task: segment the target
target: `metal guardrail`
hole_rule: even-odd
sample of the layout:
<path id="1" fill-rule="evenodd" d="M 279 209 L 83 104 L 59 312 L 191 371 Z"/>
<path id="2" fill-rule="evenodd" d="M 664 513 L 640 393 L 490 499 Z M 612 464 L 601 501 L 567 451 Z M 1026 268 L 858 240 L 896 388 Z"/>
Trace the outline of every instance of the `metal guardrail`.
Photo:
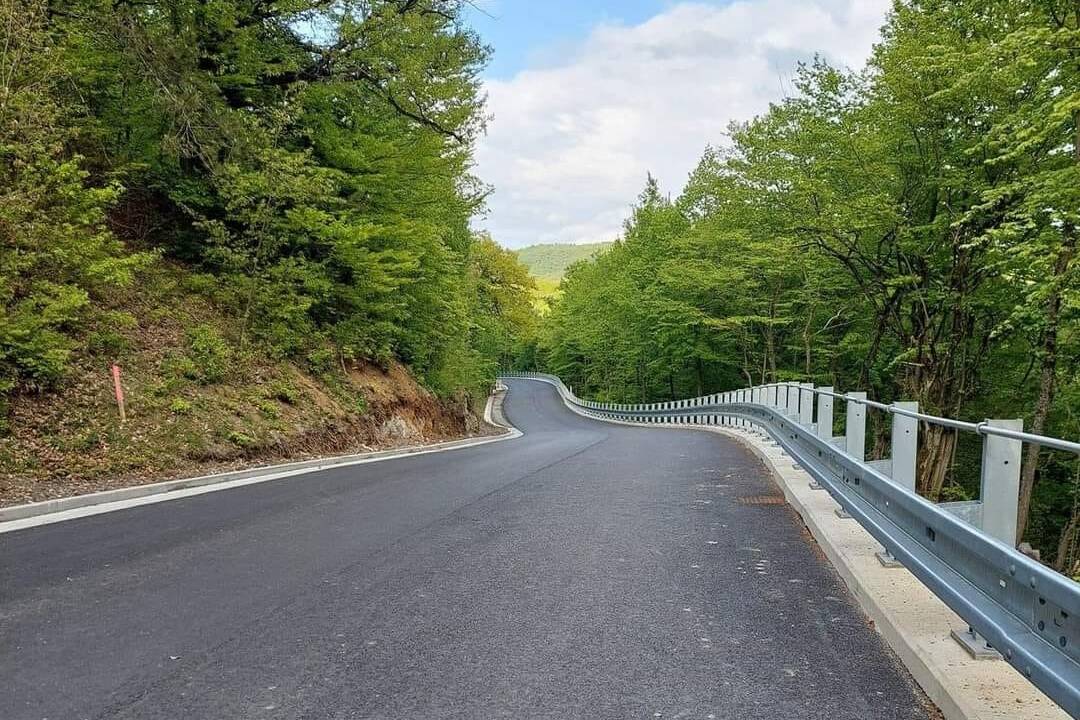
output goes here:
<path id="1" fill-rule="evenodd" d="M 867 399 L 865 393 L 838 393 L 806 383 L 780 383 L 670 402 L 636 405 L 600 403 L 579 398 L 557 376 L 540 373 L 502 373 L 499 377 L 543 380 L 555 386 L 566 402 L 583 414 L 597 418 L 644 423 L 754 426 L 765 431 L 821 485 L 833 498 L 898 560 L 1020 672 L 1071 715 L 1080 718 L 1080 585 L 1016 550 L 1016 514 L 1022 446 L 1025 442 L 1080 454 L 1080 443 L 1025 433 L 1019 420 L 992 420 L 970 423 L 919 413 L 917 403 L 882 404 Z M 915 484 L 919 423 L 934 424 L 983 435 L 981 501 L 938 505 L 916 494 Z M 866 410 L 875 409 L 892 415 L 892 457 L 884 460 L 865 459 Z M 833 438 L 833 405 L 836 400 L 846 403 L 845 435 Z"/>

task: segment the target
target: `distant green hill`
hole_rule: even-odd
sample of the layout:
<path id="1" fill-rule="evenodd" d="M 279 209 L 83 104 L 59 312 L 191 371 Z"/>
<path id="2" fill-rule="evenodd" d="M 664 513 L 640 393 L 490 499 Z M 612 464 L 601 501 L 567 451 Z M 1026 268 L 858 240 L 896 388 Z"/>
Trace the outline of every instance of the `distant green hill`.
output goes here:
<path id="1" fill-rule="evenodd" d="M 567 268 L 575 262 L 589 258 L 609 247 L 612 243 L 576 244 L 539 244 L 526 247 L 516 251 L 519 258 L 528 268 L 531 274 L 539 280 L 552 282 L 556 284 L 561 280 Z"/>

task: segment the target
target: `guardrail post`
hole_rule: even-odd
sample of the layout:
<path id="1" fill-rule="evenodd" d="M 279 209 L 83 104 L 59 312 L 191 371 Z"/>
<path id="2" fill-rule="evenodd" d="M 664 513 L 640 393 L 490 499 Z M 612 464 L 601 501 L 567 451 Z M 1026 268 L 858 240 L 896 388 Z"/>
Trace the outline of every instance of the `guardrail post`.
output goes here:
<path id="1" fill-rule="evenodd" d="M 760 400 L 759 394 L 761 389 L 753 385 L 747 392 L 749 404 L 758 404 Z M 756 434 L 757 430 L 756 425 L 751 421 L 747 421 L 746 424 L 749 429 L 752 433 Z"/>
<path id="2" fill-rule="evenodd" d="M 1022 445 L 1021 441 L 994 435 L 985 435 L 983 439 L 982 465 L 981 470 L 982 530 L 1012 547 L 1018 543 L 1017 530 Z M 1023 419 L 1002 420 L 986 420 L 988 426 L 1023 432 Z"/>
<path id="3" fill-rule="evenodd" d="M 813 423 L 814 400 L 813 383 L 801 383 L 799 386 L 799 421 L 803 426 L 810 427 Z"/>
<path id="4" fill-rule="evenodd" d="M 777 403 L 777 389 L 775 384 L 771 384 L 766 387 L 766 394 L 765 403 L 770 407 L 775 408 Z"/>
<path id="5" fill-rule="evenodd" d="M 912 493 L 916 493 L 918 434 L 919 419 L 893 412 L 891 430 L 891 457 L 887 464 L 888 474 L 891 480 Z M 876 554 L 882 566 L 898 568 L 903 566 L 893 555 L 889 548 L 885 547 L 883 551 Z M 893 403 L 894 408 L 918 413 L 919 405 L 915 401 L 901 401 Z"/>
<path id="6" fill-rule="evenodd" d="M 830 386 L 821 388 L 822 394 L 818 395 L 817 404 L 817 414 L 816 423 L 817 435 L 827 442 L 831 440 L 832 436 L 833 420 L 833 398 L 830 393 L 834 392 L 834 388 Z"/>
<path id="7" fill-rule="evenodd" d="M 847 401 L 846 414 L 846 452 L 860 462 L 865 460 L 866 406 L 857 401 L 866 399 L 866 392 L 852 392 L 847 395 L 851 399 Z"/>
<path id="8" fill-rule="evenodd" d="M 1011 547 L 1016 547 L 1022 446 L 1022 441 L 994 435 L 984 435 L 981 466 L 981 515 L 980 530 Z M 1000 654 L 969 625 L 965 632 L 951 630 L 951 636 L 975 659 L 1000 659 Z M 1023 419 L 1004 420 L 986 420 L 985 425 L 1023 432 Z"/>
<path id="9" fill-rule="evenodd" d="M 894 413 L 892 418 L 891 439 L 892 451 L 890 476 L 893 481 L 912 492 L 916 490 L 916 478 L 918 435 L 918 419 Z M 893 404 L 896 408 L 907 411 L 918 412 L 919 404 L 913 401 L 902 401 Z"/>

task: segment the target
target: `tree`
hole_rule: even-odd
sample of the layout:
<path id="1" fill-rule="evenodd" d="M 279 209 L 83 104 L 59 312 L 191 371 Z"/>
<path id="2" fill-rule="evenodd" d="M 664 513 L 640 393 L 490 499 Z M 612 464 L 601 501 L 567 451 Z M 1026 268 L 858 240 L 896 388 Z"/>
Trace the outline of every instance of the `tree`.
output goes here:
<path id="1" fill-rule="evenodd" d="M 132 281 L 136 270 L 150 260 L 149 254 L 125 254 L 105 224 L 106 214 L 122 189 L 116 184 L 90 188 L 82 158 L 68 149 L 74 134 L 65 124 L 65 106 L 57 99 L 59 87 L 70 80 L 57 58 L 47 24 L 47 7 L 37 0 L 1 0 L 0 21 L 6 40 L 0 51 L 0 411 L 6 394 L 14 388 L 48 389 L 64 376 L 81 320 L 90 312 L 93 298 Z M 0 426 L 6 418 L 6 412 L 0 412 Z"/>

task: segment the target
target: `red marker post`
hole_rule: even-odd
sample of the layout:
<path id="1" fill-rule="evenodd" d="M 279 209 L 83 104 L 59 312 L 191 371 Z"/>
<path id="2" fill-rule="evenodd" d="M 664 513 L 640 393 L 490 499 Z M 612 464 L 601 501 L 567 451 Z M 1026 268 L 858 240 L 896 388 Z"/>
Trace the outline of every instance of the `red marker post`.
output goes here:
<path id="1" fill-rule="evenodd" d="M 121 383 L 120 372 L 120 367 L 114 363 L 112 366 L 112 374 L 114 383 L 115 393 L 121 424 L 126 423 L 126 417 L 124 395 Z"/>

